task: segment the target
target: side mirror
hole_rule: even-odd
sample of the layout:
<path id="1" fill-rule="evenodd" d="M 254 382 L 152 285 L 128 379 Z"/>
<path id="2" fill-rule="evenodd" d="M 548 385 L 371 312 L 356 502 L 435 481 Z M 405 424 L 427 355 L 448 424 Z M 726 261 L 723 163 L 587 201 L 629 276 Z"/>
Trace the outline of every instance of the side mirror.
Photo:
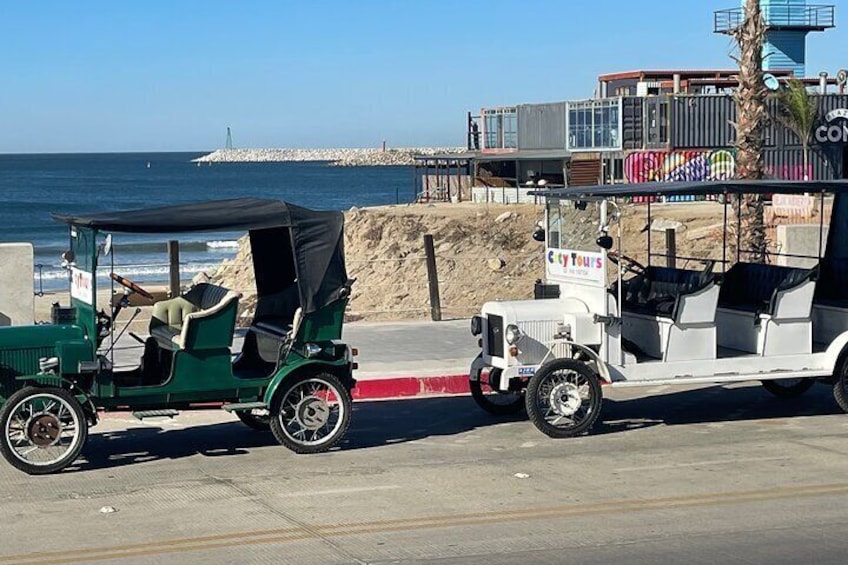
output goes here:
<path id="1" fill-rule="evenodd" d="M 612 237 L 608 235 L 604 235 L 597 238 L 596 243 L 598 246 L 606 250 L 609 250 L 613 247 L 614 241 Z"/>
<path id="2" fill-rule="evenodd" d="M 533 232 L 532 237 L 535 241 L 540 242 L 545 242 L 546 233 L 543 227 L 537 226 Z"/>

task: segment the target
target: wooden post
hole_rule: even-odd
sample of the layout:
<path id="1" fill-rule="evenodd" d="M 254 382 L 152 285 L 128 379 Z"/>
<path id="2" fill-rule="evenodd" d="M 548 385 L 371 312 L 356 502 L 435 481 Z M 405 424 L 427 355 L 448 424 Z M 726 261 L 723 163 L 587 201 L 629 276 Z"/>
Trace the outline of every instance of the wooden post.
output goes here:
<path id="1" fill-rule="evenodd" d="M 179 242 L 176 240 L 170 240 L 167 244 L 169 259 L 169 291 L 170 297 L 175 297 L 180 295 L 181 290 L 180 271 Z"/>
<path id="2" fill-rule="evenodd" d="M 441 310 L 440 297 L 433 238 L 432 234 L 424 234 L 424 246 L 428 279 L 429 291 L 429 296 L 431 311 L 431 316 L 433 321 L 441 321 L 442 317 Z"/>
<path id="3" fill-rule="evenodd" d="M 667 267 L 672 268 L 676 268 L 676 230 L 672 228 L 667 228 L 665 231 L 667 263 Z"/>
<path id="4" fill-rule="evenodd" d="M 461 175 L 462 170 L 460 161 L 458 160 L 456 161 L 457 181 L 458 190 L 457 195 L 457 202 L 463 202 L 463 197 L 462 193 L 463 189 L 462 174 Z"/>

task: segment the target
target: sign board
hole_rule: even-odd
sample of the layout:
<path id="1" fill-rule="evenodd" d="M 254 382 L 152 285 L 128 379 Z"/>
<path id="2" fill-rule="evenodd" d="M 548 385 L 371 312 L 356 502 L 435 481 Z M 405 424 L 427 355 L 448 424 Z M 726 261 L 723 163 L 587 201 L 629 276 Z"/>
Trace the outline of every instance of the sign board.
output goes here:
<path id="1" fill-rule="evenodd" d="M 773 211 L 776 216 L 793 216 L 812 217 L 816 205 L 816 201 L 815 197 L 796 194 L 774 194 L 772 197 L 772 207 Z"/>
<path id="2" fill-rule="evenodd" d="M 86 271 L 73 267 L 71 270 L 71 297 L 79 300 L 89 305 L 93 305 L 93 278 L 92 274 Z"/>
<path id="3" fill-rule="evenodd" d="M 844 108 L 832 110 L 825 115 L 825 123 L 815 130 L 815 140 L 822 144 L 826 143 L 843 144 L 848 143 L 848 109 Z"/>
<path id="4" fill-rule="evenodd" d="M 572 280 L 589 282 L 601 285 L 605 284 L 605 263 L 603 254 L 596 252 L 577 251 L 564 249 L 547 248 L 545 258 L 547 274 L 552 277 L 565 278 Z"/>

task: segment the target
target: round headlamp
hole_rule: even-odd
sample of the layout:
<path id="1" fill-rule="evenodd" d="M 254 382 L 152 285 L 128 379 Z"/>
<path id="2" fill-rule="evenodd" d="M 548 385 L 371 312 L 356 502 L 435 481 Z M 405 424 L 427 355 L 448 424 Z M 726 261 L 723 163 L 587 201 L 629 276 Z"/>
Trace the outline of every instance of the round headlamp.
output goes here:
<path id="1" fill-rule="evenodd" d="M 512 345 L 518 342 L 522 335 L 520 329 L 515 325 L 508 325 L 506 329 L 505 334 L 506 340 L 508 344 Z"/>

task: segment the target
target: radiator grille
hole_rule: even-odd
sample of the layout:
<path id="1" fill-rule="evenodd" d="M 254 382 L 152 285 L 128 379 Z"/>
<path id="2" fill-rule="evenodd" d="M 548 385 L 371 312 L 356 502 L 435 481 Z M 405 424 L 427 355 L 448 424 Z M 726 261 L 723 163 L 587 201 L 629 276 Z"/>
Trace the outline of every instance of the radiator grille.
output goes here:
<path id="1" fill-rule="evenodd" d="M 545 356 L 548 352 L 548 345 L 553 339 L 560 321 L 524 321 L 517 324 L 523 335 L 518 345 L 519 349 L 518 361 L 522 364 L 538 364 Z"/>
<path id="2" fill-rule="evenodd" d="M 15 376 L 37 374 L 39 370 L 39 358 L 54 356 L 56 350 L 52 347 L 37 347 L 35 348 L 10 349 L 0 350 L 0 398 L 6 398 L 19 388 L 20 384 L 15 380 Z"/>

